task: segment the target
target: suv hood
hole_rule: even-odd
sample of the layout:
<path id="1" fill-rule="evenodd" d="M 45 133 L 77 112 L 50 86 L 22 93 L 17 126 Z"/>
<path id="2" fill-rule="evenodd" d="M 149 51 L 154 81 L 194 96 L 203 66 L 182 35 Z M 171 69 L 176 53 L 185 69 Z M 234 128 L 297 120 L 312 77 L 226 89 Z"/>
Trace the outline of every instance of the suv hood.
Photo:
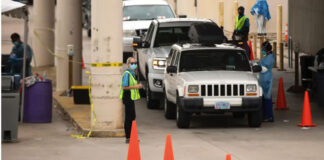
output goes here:
<path id="1" fill-rule="evenodd" d="M 150 24 L 151 24 L 152 20 L 143 20 L 141 21 L 123 21 L 123 30 L 131 30 L 144 29 L 148 29 Z"/>
<path id="2" fill-rule="evenodd" d="M 204 83 L 226 83 L 224 84 L 230 83 L 228 84 L 235 83 L 239 84 L 242 83 L 257 83 L 258 81 L 256 77 L 252 72 L 244 71 L 199 71 L 197 72 L 183 72 L 179 73 L 179 75 L 185 82 L 190 83 L 195 83 L 199 84 Z"/>
<path id="3" fill-rule="evenodd" d="M 167 58 L 170 52 L 171 48 L 171 46 L 164 46 L 162 47 L 154 47 L 153 50 L 153 55 L 154 53 L 153 57 L 162 58 Z"/>

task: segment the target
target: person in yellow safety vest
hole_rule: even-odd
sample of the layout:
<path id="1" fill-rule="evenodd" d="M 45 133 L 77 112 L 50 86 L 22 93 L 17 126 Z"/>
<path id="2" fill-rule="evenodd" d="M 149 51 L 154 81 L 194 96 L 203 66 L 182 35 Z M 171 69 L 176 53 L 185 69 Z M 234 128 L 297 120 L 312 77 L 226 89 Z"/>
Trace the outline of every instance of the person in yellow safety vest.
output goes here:
<path id="1" fill-rule="evenodd" d="M 128 68 L 124 71 L 122 78 L 120 95 L 120 99 L 122 99 L 125 106 L 125 115 L 124 126 L 126 137 L 126 143 L 129 143 L 130 134 L 131 134 L 132 121 L 136 119 L 135 106 L 134 101 L 139 100 L 140 98 L 140 94 L 138 90 L 142 88 L 142 84 L 138 84 L 138 83 L 135 78 L 135 71 L 137 67 L 137 64 L 136 59 L 132 58 L 134 57 L 129 57 L 127 60 L 127 64 Z"/>
<path id="2" fill-rule="evenodd" d="M 236 17 L 235 28 L 233 34 L 232 39 L 237 42 L 242 42 L 244 43 L 240 45 L 241 47 L 241 48 L 245 49 L 246 53 L 249 59 L 250 53 L 250 49 L 247 42 L 248 40 L 249 31 L 250 26 L 249 19 L 248 17 L 244 15 L 244 10 L 245 10 L 243 6 L 240 6 L 238 9 L 238 16 Z"/>

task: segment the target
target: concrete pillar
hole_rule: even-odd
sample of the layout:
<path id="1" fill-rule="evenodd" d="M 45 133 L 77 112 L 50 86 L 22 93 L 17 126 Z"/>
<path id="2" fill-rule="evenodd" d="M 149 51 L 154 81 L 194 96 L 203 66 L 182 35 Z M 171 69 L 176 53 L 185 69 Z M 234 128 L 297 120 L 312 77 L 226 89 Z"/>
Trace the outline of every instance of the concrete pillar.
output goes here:
<path id="1" fill-rule="evenodd" d="M 55 0 L 35 0 L 34 3 L 33 12 L 34 18 L 32 22 L 33 24 L 33 30 L 31 30 L 32 40 L 33 44 L 32 46 L 37 67 L 44 66 L 49 66 L 54 65 L 54 56 L 49 51 L 49 50 L 53 52 L 54 50 L 54 22 L 55 13 L 54 9 L 55 3 L 54 5 Z M 34 34 L 34 30 L 39 36 L 38 38 Z"/>
<path id="2" fill-rule="evenodd" d="M 56 91 L 64 91 L 70 88 L 69 83 L 69 74 L 72 74 L 73 79 L 72 84 L 75 85 L 81 85 L 82 79 L 81 67 L 82 45 L 82 24 L 81 19 L 82 21 L 81 12 L 81 0 L 57 0 L 57 9 L 56 28 L 55 32 L 56 36 L 55 43 L 55 53 L 59 56 L 55 58 L 56 64 L 56 76 L 57 84 Z M 68 45 L 73 45 L 73 53 L 74 51 L 73 60 L 73 65 L 72 73 L 69 73 L 69 58 L 67 54 L 68 50 Z"/>
<path id="3" fill-rule="evenodd" d="M 194 2 L 196 1 L 192 0 L 177 0 L 177 14 L 180 15 L 187 15 L 188 18 L 191 18 L 195 17 L 195 9 Z"/>
<path id="4" fill-rule="evenodd" d="M 92 46 L 91 63 L 92 61 L 91 70 L 91 75 L 92 79 L 91 86 L 91 94 L 94 107 L 94 111 L 96 115 L 96 124 L 93 126 L 95 130 L 118 131 L 123 130 L 123 106 L 122 102 L 119 98 L 120 90 L 120 84 L 123 72 L 122 63 L 122 1 L 118 0 L 111 1 L 103 0 L 93 0 L 91 5 L 92 23 L 92 33 L 91 42 Z M 93 124 L 94 118 L 93 114 L 91 114 L 91 124 Z M 115 14 L 107 14 L 108 11 Z"/>

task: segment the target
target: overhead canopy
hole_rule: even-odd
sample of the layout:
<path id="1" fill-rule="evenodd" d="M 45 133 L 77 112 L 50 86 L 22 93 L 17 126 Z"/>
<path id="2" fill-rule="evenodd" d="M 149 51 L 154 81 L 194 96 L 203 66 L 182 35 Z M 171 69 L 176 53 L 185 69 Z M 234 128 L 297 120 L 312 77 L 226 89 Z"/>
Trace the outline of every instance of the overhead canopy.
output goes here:
<path id="1" fill-rule="evenodd" d="M 8 16 L 19 18 L 20 18 L 24 17 L 25 13 L 24 14 L 24 9 L 26 5 L 22 3 L 13 1 L 14 0 L 1 0 L 1 10 L 2 14 L 4 14 Z"/>

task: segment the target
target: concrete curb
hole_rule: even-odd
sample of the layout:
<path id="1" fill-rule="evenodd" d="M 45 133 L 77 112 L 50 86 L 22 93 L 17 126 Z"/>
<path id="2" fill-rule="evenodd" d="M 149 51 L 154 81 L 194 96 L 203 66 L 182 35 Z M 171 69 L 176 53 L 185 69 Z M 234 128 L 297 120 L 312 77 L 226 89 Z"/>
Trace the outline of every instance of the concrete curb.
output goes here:
<path id="1" fill-rule="evenodd" d="M 87 136 L 90 130 L 90 105 L 77 105 L 73 103 L 73 98 L 71 97 L 67 97 L 59 96 L 63 93 L 61 92 L 53 92 L 53 105 L 56 105 L 59 110 L 63 113 L 63 115 L 67 117 L 67 120 L 71 121 L 73 126 L 84 136 Z M 91 137 L 123 137 L 125 136 L 124 129 L 120 129 L 104 130 L 94 129 L 92 132 Z"/>

